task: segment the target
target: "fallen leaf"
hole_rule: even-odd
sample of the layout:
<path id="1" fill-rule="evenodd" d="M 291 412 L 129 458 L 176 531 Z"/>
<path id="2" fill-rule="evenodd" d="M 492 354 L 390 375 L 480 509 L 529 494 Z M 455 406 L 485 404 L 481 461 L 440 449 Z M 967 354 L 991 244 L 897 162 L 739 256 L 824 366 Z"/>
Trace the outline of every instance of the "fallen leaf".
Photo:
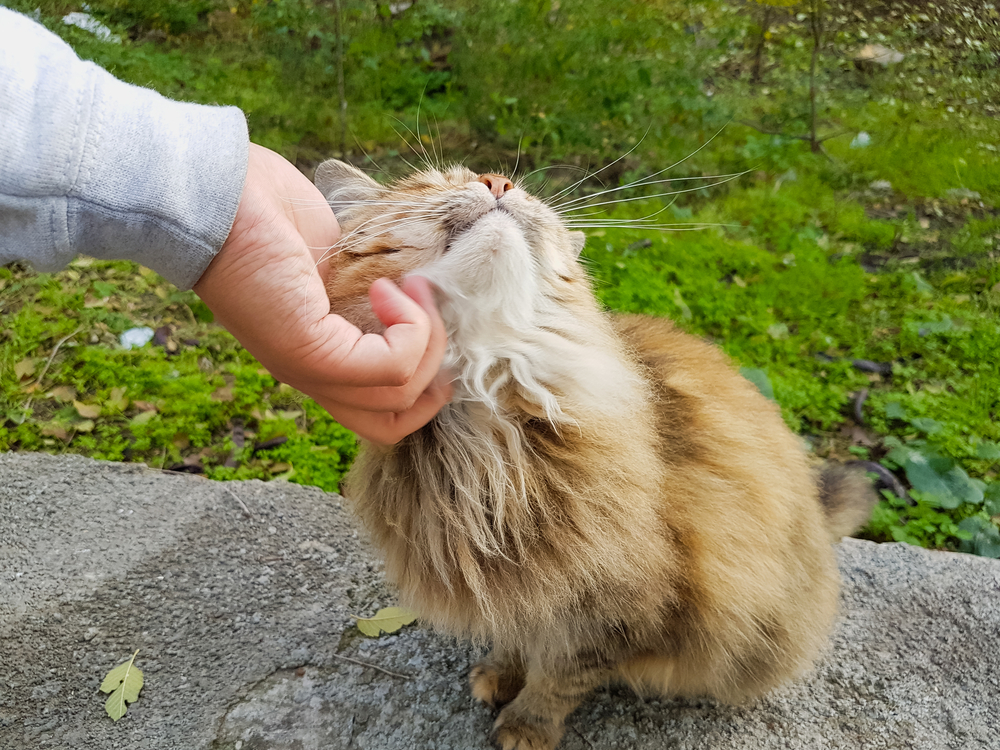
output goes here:
<path id="1" fill-rule="evenodd" d="M 107 674 L 100 686 L 102 692 L 111 693 L 105 704 L 105 709 L 113 721 L 119 720 L 126 712 L 128 703 L 132 703 L 137 700 L 144 683 L 142 670 L 133 665 L 139 650 L 137 650 L 129 660 L 119 665 Z"/>
<path id="2" fill-rule="evenodd" d="M 86 419 L 93 419 L 99 417 L 101 413 L 101 409 L 100 405 L 92 404 L 85 404 L 78 401 L 74 400 L 73 405 L 79 415 Z"/>
<path id="3" fill-rule="evenodd" d="M 371 618 L 356 618 L 358 628 L 362 633 L 371 637 L 378 637 L 381 632 L 390 633 L 396 632 L 404 626 L 414 622 L 418 616 L 416 612 L 400 607 L 389 607 L 381 609 Z"/>
<path id="4" fill-rule="evenodd" d="M 48 423 L 42 427 L 40 431 L 43 436 L 55 437 L 61 440 L 68 440 L 69 434 L 67 430 L 61 425 L 54 423 Z"/>
<path id="5" fill-rule="evenodd" d="M 35 360 L 32 358 L 25 358 L 14 365 L 14 373 L 17 380 L 21 380 L 33 374 L 35 370 Z"/>
<path id="6" fill-rule="evenodd" d="M 87 419 L 73 424 L 73 428 L 78 432 L 87 433 L 92 432 L 95 426 L 94 420 Z"/>
<path id="7" fill-rule="evenodd" d="M 132 402 L 133 406 L 139 410 L 143 412 L 156 412 L 157 410 L 156 405 L 150 402 L 138 400 Z"/>
<path id="8" fill-rule="evenodd" d="M 773 387 L 766 372 L 757 368 L 747 368 L 745 367 L 740 370 L 741 375 L 751 382 L 764 396 L 773 401 L 776 400 L 774 394 Z"/>
<path id="9" fill-rule="evenodd" d="M 226 402 L 230 402 L 234 400 L 233 390 L 232 386 L 226 386 L 218 389 L 213 393 L 211 397 L 213 401 Z"/>
<path id="10" fill-rule="evenodd" d="M 74 401 L 76 397 L 76 390 L 68 386 L 57 386 L 50 391 L 48 395 L 63 403 L 67 402 Z"/>
<path id="11" fill-rule="evenodd" d="M 155 411 L 142 411 L 130 420 L 130 424 L 134 426 L 146 424 L 151 421 L 157 416 L 157 412 Z"/>
<path id="12" fill-rule="evenodd" d="M 124 411 L 127 407 L 129 403 L 129 399 L 125 395 L 127 389 L 123 386 L 121 387 L 117 387 L 112 389 L 108 397 L 105 401 L 105 404 L 119 411 Z"/>

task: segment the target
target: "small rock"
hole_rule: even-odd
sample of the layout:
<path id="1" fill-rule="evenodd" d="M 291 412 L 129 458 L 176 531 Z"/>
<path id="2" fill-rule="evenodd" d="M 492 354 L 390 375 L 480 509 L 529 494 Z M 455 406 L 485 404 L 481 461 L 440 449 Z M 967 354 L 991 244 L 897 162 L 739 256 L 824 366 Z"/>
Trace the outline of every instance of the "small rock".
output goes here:
<path id="1" fill-rule="evenodd" d="M 902 61 L 905 56 L 901 53 L 895 50 L 879 44 L 867 44 L 855 53 L 853 60 L 856 66 L 862 70 L 873 70 L 875 66 L 880 66 L 886 69 L 891 65 Z"/>
<path id="2" fill-rule="evenodd" d="M 334 548 L 315 540 L 308 540 L 300 543 L 299 547 L 300 551 L 306 552 L 311 551 L 315 551 L 327 554 L 334 552 Z"/>
<path id="3" fill-rule="evenodd" d="M 110 28 L 96 19 L 88 13 L 78 12 L 72 12 L 63 17 L 63 23 L 83 29 L 93 34 L 103 41 L 120 44 L 122 40 L 120 36 L 113 33 Z"/>
<path id="4" fill-rule="evenodd" d="M 154 336 L 154 330 L 148 327 L 135 327 L 127 330 L 120 335 L 119 339 L 121 346 L 125 349 L 139 348 L 147 344 Z"/>
<path id="5" fill-rule="evenodd" d="M 948 200 L 960 201 L 962 200 L 977 201 L 981 200 L 981 194 L 978 192 L 970 190 L 966 188 L 954 188 L 946 191 L 945 196 Z"/>
<path id="6" fill-rule="evenodd" d="M 869 184 L 869 189 L 875 192 L 892 192 L 892 183 L 887 180 L 875 180 Z"/>
<path id="7" fill-rule="evenodd" d="M 851 140 L 850 147 L 855 149 L 869 146 L 871 141 L 870 135 L 865 131 L 861 131 Z"/>

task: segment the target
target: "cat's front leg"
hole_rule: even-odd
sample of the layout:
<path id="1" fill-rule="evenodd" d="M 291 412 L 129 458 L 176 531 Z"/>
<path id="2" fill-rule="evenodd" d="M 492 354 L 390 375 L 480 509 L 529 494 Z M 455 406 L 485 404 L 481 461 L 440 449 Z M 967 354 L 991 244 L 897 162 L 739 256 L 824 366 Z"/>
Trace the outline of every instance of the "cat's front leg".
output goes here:
<path id="1" fill-rule="evenodd" d="M 524 660 L 520 653 L 494 645 L 488 656 L 474 665 L 469 675 L 470 687 L 474 698 L 495 708 L 499 708 L 514 700 L 525 684 L 525 669 Z"/>
<path id="2" fill-rule="evenodd" d="M 564 720 L 589 693 L 612 677 L 612 670 L 602 657 L 592 654 L 580 654 L 575 658 L 556 664 L 544 664 L 533 660 L 527 671 L 524 686 L 515 699 L 503 708 L 495 724 L 494 736 L 501 750 L 552 750 L 559 742 L 564 732 Z"/>

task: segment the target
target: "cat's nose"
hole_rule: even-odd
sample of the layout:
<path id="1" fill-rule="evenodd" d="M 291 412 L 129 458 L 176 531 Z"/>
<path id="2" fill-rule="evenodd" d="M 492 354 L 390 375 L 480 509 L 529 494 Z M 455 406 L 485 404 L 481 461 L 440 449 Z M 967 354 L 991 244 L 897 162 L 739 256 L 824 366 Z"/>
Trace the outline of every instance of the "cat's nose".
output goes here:
<path id="1" fill-rule="evenodd" d="M 512 181 L 501 175 L 493 173 L 488 173 L 479 176 L 478 181 L 486 185 L 495 198 L 499 199 L 506 192 L 514 187 Z"/>

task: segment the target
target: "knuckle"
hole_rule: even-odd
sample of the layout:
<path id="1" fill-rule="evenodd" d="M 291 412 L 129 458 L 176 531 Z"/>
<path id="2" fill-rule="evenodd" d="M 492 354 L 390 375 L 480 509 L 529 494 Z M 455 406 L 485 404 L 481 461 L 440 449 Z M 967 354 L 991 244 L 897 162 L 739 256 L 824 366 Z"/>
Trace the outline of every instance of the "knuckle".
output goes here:
<path id="1" fill-rule="evenodd" d="M 393 387 L 400 388 L 404 388 L 409 385 L 413 378 L 416 370 L 415 366 L 408 362 L 396 362 L 389 370 L 387 374 L 387 382 Z"/>

